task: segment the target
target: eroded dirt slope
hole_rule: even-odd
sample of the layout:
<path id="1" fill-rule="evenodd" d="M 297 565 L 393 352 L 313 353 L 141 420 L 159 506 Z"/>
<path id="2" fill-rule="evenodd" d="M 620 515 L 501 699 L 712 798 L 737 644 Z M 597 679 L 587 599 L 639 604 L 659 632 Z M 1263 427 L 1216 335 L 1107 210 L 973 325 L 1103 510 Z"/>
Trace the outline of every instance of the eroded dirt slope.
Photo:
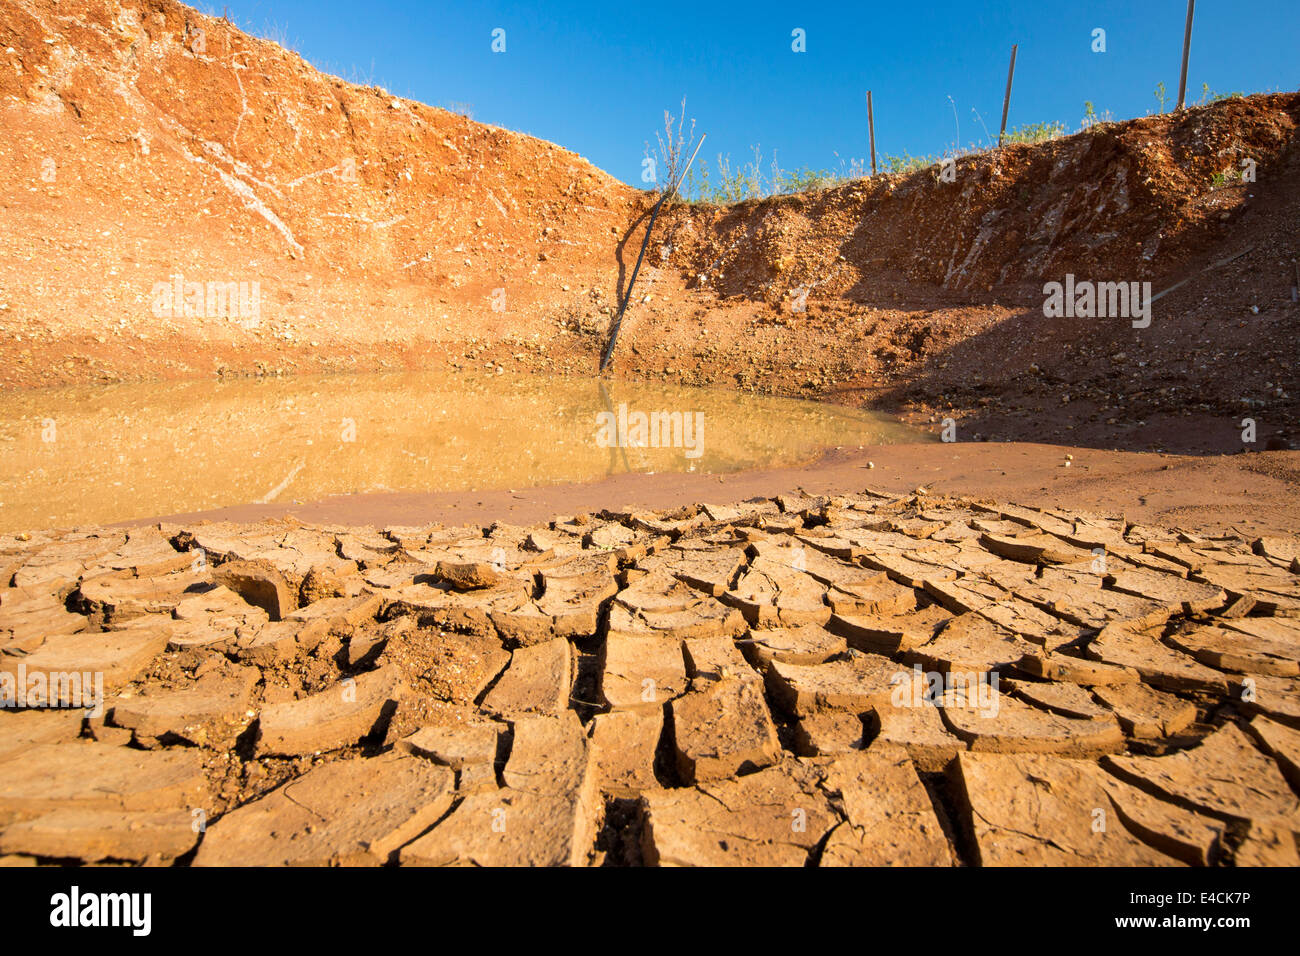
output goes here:
<path id="1" fill-rule="evenodd" d="M 323 75 L 289 52 L 169 0 L 17 0 L 0 10 L 0 216 L 0 384 L 25 386 L 87 381 L 470 364 L 590 374 L 640 244 L 649 200 L 559 147 Z M 1300 94 L 1240 98 L 1168 115 L 1097 126 L 1069 138 L 959 159 L 948 182 L 938 168 L 856 182 L 820 193 L 717 208 L 679 206 L 661 221 L 624 330 L 615 372 L 901 407 L 922 419 L 958 418 L 963 439 L 994 438 L 1193 451 L 1240 448 L 1240 417 L 1255 416 L 1261 443 L 1289 444 L 1296 412 L 1296 223 L 1300 217 L 1300 160 L 1295 143 Z M 1095 281 L 1151 281 L 1156 292 L 1189 280 L 1155 304 L 1152 327 L 1137 331 L 1121 319 L 1044 319 L 1042 284 L 1072 274 Z M 189 281 L 259 282 L 262 306 L 256 324 L 215 316 L 155 315 L 152 289 L 179 274 Z M 1246 158 L 1255 163 L 1255 183 L 1225 180 Z"/>
<path id="2" fill-rule="evenodd" d="M 292 370 L 300 363 L 382 365 L 415 339 L 437 354 L 439 339 L 479 336 L 495 341 L 568 285 L 585 288 L 608 271 L 609 251 L 632 191 L 575 155 L 548 143 L 321 74 L 296 55 L 170 0 L 143 2 L 21 0 L 0 10 L 0 123 L 4 128 L 0 197 L 6 229 L 3 273 L 6 381 L 23 385 L 155 375 L 210 374 L 228 358 L 236 371 Z M 256 327 L 221 316 L 153 315 L 152 289 L 179 272 L 186 281 L 260 282 L 261 315 Z M 507 312 L 493 310 L 492 289 L 505 288 Z M 67 360 L 48 361 L 61 348 Z"/>

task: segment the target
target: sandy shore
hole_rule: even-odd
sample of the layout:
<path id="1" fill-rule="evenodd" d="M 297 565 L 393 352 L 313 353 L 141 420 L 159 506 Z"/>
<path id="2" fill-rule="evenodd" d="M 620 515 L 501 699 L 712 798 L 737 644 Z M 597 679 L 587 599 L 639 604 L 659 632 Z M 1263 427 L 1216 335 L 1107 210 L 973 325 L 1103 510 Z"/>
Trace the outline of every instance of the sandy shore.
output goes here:
<path id="1" fill-rule="evenodd" d="M 245 522 L 289 516 L 311 523 L 385 526 L 390 525 L 536 523 L 558 515 L 625 507 L 664 509 L 696 502 L 726 502 L 783 493 L 799 487 L 812 494 L 838 493 L 869 488 L 903 494 L 921 486 L 936 494 L 964 495 L 1035 506 L 1118 514 L 1143 524 L 1174 525 L 1208 531 L 1235 529 L 1244 536 L 1272 533 L 1300 533 L 1300 452 L 1280 451 L 1218 456 L 1192 456 L 1114 451 L 1032 443 L 897 444 L 829 452 L 803 466 L 753 470 L 729 475 L 618 474 L 596 482 L 514 490 L 337 496 L 315 502 L 248 505 L 164 517 L 169 521 L 219 520 Z M 126 523 L 138 526 L 160 520 L 156 517 Z"/>

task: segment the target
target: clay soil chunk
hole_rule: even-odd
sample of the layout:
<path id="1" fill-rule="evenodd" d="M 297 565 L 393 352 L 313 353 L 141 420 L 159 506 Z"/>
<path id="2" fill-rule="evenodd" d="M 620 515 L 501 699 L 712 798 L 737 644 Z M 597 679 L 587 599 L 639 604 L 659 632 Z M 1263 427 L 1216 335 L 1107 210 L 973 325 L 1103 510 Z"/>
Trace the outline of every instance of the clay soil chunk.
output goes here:
<path id="1" fill-rule="evenodd" d="M 1151 739 L 1178 735 L 1196 720 L 1196 706 L 1171 694 L 1163 693 L 1141 683 L 1094 688 L 1094 694 L 1114 712 L 1126 734 L 1134 738 Z"/>
<path id="2" fill-rule="evenodd" d="M 325 622 L 316 621 L 306 624 L 291 617 L 286 620 L 236 630 L 235 638 L 227 643 L 226 648 L 237 660 L 262 666 L 288 662 L 298 659 L 315 649 L 328 635 L 328 626 Z"/>
<path id="3" fill-rule="evenodd" d="M 1142 679 L 1136 669 L 1129 667 L 1090 660 L 1070 655 L 1057 653 L 1040 656 L 1034 655 L 1023 658 L 1015 663 L 1016 669 L 1028 674 L 1049 680 L 1066 682 L 1087 686 L 1112 686 L 1138 683 Z"/>
<path id="4" fill-rule="evenodd" d="M 1236 695 L 1241 707 L 1249 713 L 1261 713 L 1290 726 L 1300 728 L 1300 679 L 1254 675 L 1247 679 L 1251 686 L 1244 688 Z"/>
<path id="5" fill-rule="evenodd" d="M 699 593 L 672 577 L 657 573 L 651 573 L 633 581 L 617 595 L 611 604 L 608 630 L 610 635 L 654 635 L 680 640 L 691 637 L 738 636 L 745 630 L 745 620 L 736 608 L 726 606 L 716 599 Z"/>
<path id="6" fill-rule="evenodd" d="M 22 588 L 0 588 L 0 652 L 9 653 L 14 652 L 25 653 L 34 651 L 50 637 L 81 632 L 88 628 L 90 622 L 86 616 L 68 611 L 64 603 L 55 596 L 38 589 L 29 592 Z"/>
<path id="7" fill-rule="evenodd" d="M 376 730 L 381 721 L 386 723 L 404 690 L 396 667 L 386 667 L 355 677 L 351 685 L 342 682 L 302 699 L 280 704 L 267 705 L 261 711 L 256 748 L 259 754 L 294 756 L 330 751 L 356 743 Z"/>
<path id="8" fill-rule="evenodd" d="M 109 718 L 112 725 L 128 728 L 139 738 L 177 738 L 188 743 L 224 747 L 229 745 L 248 724 L 247 706 L 254 686 L 260 678 L 259 671 L 250 667 L 236 667 L 225 673 L 212 672 L 199 679 L 190 688 L 115 699 Z"/>
<path id="9" fill-rule="evenodd" d="M 1038 645 L 1051 652 L 1065 645 L 1072 644 L 1089 633 L 1088 629 L 1061 619 L 1042 610 L 1032 603 L 1013 597 L 984 605 L 975 613 L 1033 644 Z"/>
<path id="10" fill-rule="evenodd" d="M 796 754 L 809 757 L 834 755 L 860 749 L 865 746 L 863 721 L 857 714 L 844 711 L 819 711 L 799 718 L 795 724 L 794 741 Z"/>
<path id="11" fill-rule="evenodd" d="M 167 645 L 168 636 L 164 626 L 148 626 L 129 630 L 63 635 L 49 638 L 34 652 L 22 658 L 0 654 L 0 675 L 8 675 L 15 688 L 20 664 L 25 666 L 29 690 L 29 703 L 37 703 L 31 698 L 33 674 L 45 675 L 49 694 L 63 702 L 81 704 L 74 699 L 79 688 L 83 699 L 89 690 L 84 684 L 84 675 L 92 675 L 92 683 L 97 682 L 101 673 L 104 693 L 110 693 L 138 676 Z M 83 682 L 75 686 L 55 678 L 51 686 L 48 675 L 74 674 L 83 675 Z"/>
<path id="12" fill-rule="evenodd" d="M 1073 546 L 1050 534 L 1031 534 L 1013 537 L 1002 535 L 985 533 L 980 536 L 980 543 L 990 551 L 1005 559 L 1032 564 L 1079 564 L 1091 561 L 1093 557 L 1091 552 Z"/>
<path id="13" fill-rule="evenodd" d="M 493 622 L 493 615 L 526 613 L 534 620 L 530 627 L 547 637 L 552 636 L 550 622 L 537 613 L 531 602 L 531 579 L 504 579 L 494 587 L 462 592 L 447 588 L 418 583 L 399 589 L 388 596 L 382 614 L 383 619 L 405 614 L 414 615 L 422 626 L 437 626 L 480 636 L 497 636 L 498 628 Z"/>
<path id="14" fill-rule="evenodd" d="M 694 681 L 713 681 L 729 678 L 748 680 L 758 680 L 759 676 L 747 662 L 732 638 L 689 638 L 683 645 L 688 676 Z"/>
<path id="15" fill-rule="evenodd" d="M 0 830 L 0 854 L 14 853 L 42 857 L 77 859 L 88 863 L 108 860 L 138 862 L 151 858 L 171 860 L 188 852 L 199 838 L 190 810 L 121 812 L 117 811 L 66 808 L 55 810 L 37 817 L 11 824 Z"/>
<path id="16" fill-rule="evenodd" d="M 1228 596 L 1222 588 L 1208 583 L 1193 581 L 1147 569 L 1125 568 L 1118 571 L 1109 578 L 1109 587 L 1120 592 L 1148 599 L 1169 607 L 1172 611 L 1193 614 L 1221 606 Z"/>
<path id="17" fill-rule="evenodd" d="M 977 611 L 989 605 L 1007 599 L 1009 595 L 1005 588 L 983 578 L 968 575 L 951 581 L 925 581 L 924 588 L 926 593 L 954 615 Z"/>
<path id="18" fill-rule="evenodd" d="M 1112 775 L 1103 773 L 1099 778 L 1119 817 L 1119 822 L 1147 844 L 1190 865 L 1205 866 L 1218 861 L 1224 852 L 1223 843 L 1228 827 L 1224 822 L 1159 798 Z"/>
<path id="19" fill-rule="evenodd" d="M 266 562 L 235 560 L 220 565 L 212 570 L 212 576 L 218 583 L 237 593 L 248 603 L 264 610 L 274 622 L 280 620 L 297 608 L 296 589 L 291 586 L 279 570 Z"/>
<path id="20" fill-rule="evenodd" d="M 515 721 L 512 750 L 502 776 L 506 786 L 500 790 L 475 793 L 467 796 L 445 820 L 401 852 L 402 865 L 555 866 L 583 866 L 595 837 L 599 806 L 593 748 L 575 714 L 570 710 L 561 716 L 528 716 Z"/>
<path id="21" fill-rule="evenodd" d="M 980 866 L 1152 866 L 1177 865 L 1177 861 L 1142 842 L 1115 819 L 1102 828 L 1094 827 L 1097 809 L 1108 813 L 1111 807 L 1101 773 L 1094 763 L 1037 754 L 1014 754 L 960 753 L 950 770 L 965 827 L 973 836 Z"/>
<path id="22" fill-rule="evenodd" d="M 788 714 L 803 716 L 824 708 L 862 713 L 870 710 L 876 702 L 888 702 L 899 679 L 911 680 L 911 671 L 879 655 L 855 654 L 851 657 L 816 665 L 802 665 L 773 662 L 766 674 L 766 685 L 773 702 Z"/>
<path id="23" fill-rule="evenodd" d="M 1018 701 L 1005 694 L 998 694 L 995 711 L 973 707 L 941 707 L 944 721 L 953 734 L 967 742 L 971 751 L 1006 753 L 1046 753 L 1067 756 L 1091 756 L 1123 750 L 1124 740 L 1118 722 L 1110 715 L 1086 719 L 1071 718 L 1048 712 Z"/>
<path id="24" fill-rule="evenodd" d="M 915 608 L 915 595 L 912 589 L 893 583 L 883 571 L 866 569 L 835 558 L 810 546 L 759 542 L 753 546 L 759 557 L 801 573 L 805 573 L 826 588 L 826 601 L 835 613 L 868 615 L 898 613 Z"/>
<path id="25" fill-rule="evenodd" d="M 1256 749 L 1249 738 L 1233 724 L 1226 724 L 1193 748 L 1162 757 L 1110 756 L 1103 758 L 1103 765 L 1123 779 L 1181 805 L 1226 820 L 1277 820 L 1293 826 L 1300 825 L 1300 804 L 1273 760 Z"/>
<path id="26" fill-rule="evenodd" d="M 780 744 L 758 680 L 728 679 L 705 682 L 705 687 L 693 690 L 670 703 L 679 778 L 686 783 L 723 778 L 751 771 L 774 763 L 780 755 Z"/>
<path id="27" fill-rule="evenodd" d="M 1123 625 L 1111 625 L 1106 628 L 1087 646 L 1086 653 L 1090 658 L 1123 667 L 1131 667 L 1139 673 L 1145 682 L 1169 691 L 1203 691 L 1223 695 L 1227 694 L 1230 686 L 1239 683 L 1239 679 L 1230 679 L 1221 672 L 1206 667 L 1182 652 L 1168 646 L 1157 637 L 1131 629 Z"/>
<path id="28" fill-rule="evenodd" d="M 541 571 L 544 587 L 542 595 L 533 602 L 533 607 L 548 623 L 549 631 L 544 631 L 535 639 L 544 640 L 552 634 L 556 637 L 571 638 L 591 637 L 597 633 L 599 616 L 603 605 L 618 592 L 618 586 L 607 566 L 571 574 L 568 565 L 557 569 Z M 493 619 L 503 637 L 522 643 L 529 643 L 527 633 L 515 634 L 501 615 L 494 615 Z"/>
<path id="29" fill-rule="evenodd" d="M 329 629 L 344 629 L 356 627 L 368 622 L 373 622 L 382 605 L 382 599 L 378 594 L 363 593 L 355 596 L 325 597 L 300 607 L 284 617 L 288 620 L 306 622 L 325 621 Z"/>
<path id="30" fill-rule="evenodd" d="M 878 550 L 870 547 L 861 550 L 861 559 L 866 567 L 887 573 L 892 581 L 909 588 L 924 588 L 927 582 L 952 580 L 958 577 L 959 571 L 934 562 L 942 561 L 951 554 L 959 553 L 955 547 L 942 545 L 951 550 L 935 554 L 917 555 L 916 559 L 901 551 L 886 547 Z M 860 549 L 854 548 L 855 553 Z"/>
<path id="31" fill-rule="evenodd" d="M 271 619 L 265 610 L 247 602 L 234 591 L 221 584 L 207 590 L 189 593 L 177 603 L 172 613 L 175 623 L 171 624 L 168 645 L 169 649 L 180 650 L 196 645 L 217 643 L 234 637 L 239 629 L 262 626 Z M 148 623 L 144 618 L 128 622 L 131 627 Z"/>
<path id="32" fill-rule="evenodd" d="M 185 596 L 189 588 L 211 582 L 207 575 L 191 573 L 187 569 L 183 572 L 140 578 L 131 576 L 126 572 L 117 572 L 82 582 L 72 597 L 75 606 L 87 614 L 102 616 L 106 624 L 114 624 L 151 614 L 170 614 Z"/>
<path id="33" fill-rule="evenodd" d="M 1300 731 L 1278 723 L 1262 716 L 1256 716 L 1249 725 L 1248 729 L 1263 750 L 1274 757 L 1283 773 L 1295 789 L 1300 793 Z"/>
<path id="34" fill-rule="evenodd" d="M 1300 616 L 1300 577 L 1266 563 L 1261 559 L 1256 557 L 1254 566 L 1219 563 L 1205 566 L 1196 576 L 1207 583 L 1200 586 L 1231 592 L 1236 595 L 1244 595 L 1255 599 L 1255 612 L 1294 618 Z"/>
<path id="35" fill-rule="evenodd" d="M 1078 685 L 1066 683 L 1039 683 L 1023 681 L 1004 687 L 1008 690 L 1013 690 L 1019 698 L 1042 709 L 1068 717 L 1087 719 L 1106 716 L 1108 712 L 1096 702 L 1088 692 Z"/>
<path id="36" fill-rule="evenodd" d="M 1094 574 L 1048 569 L 1035 581 L 1015 585 L 1013 589 L 1016 596 L 1069 623 L 1082 627 L 1100 629 L 1112 623 L 1129 623 L 1136 627 L 1152 627 L 1166 622 L 1175 609 L 1166 604 L 1140 596 L 1102 588 L 1100 576 Z"/>
<path id="37" fill-rule="evenodd" d="M 1003 669 L 1023 659 L 1040 653 L 1038 646 L 1030 643 L 977 614 L 971 613 L 958 616 L 947 622 L 933 639 L 903 654 L 905 661 L 926 665 L 940 671 L 959 671 L 969 673 L 979 673 Z"/>
<path id="38" fill-rule="evenodd" d="M 1240 617 L 1229 619 L 1221 619 L 1215 622 L 1225 628 L 1258 638 L 1294 645 L 1300 648 L 1300 619 L 1281 617 Z"/>
<path id="39" fill-rule="evenodd" d="M 720 597 L 730 589 L 746 560 L 744 552 L 739 548 L 722 548 L 711 550 L 691 550 L 674 548 L 637 561 L 638 566 L 648 571 L 658 571 L 670 574 L 688 586 L 714 597 Z"/>
<path id="40" fill-rule="evenodd" d="M 897 745 L 904 748 L 921 772 L 937 772 L 942 770 L 958 752 L 966 749 L 966 743 L 948 730 L 937 706 L 924 702 L 919 705 L 877 705 L 867 717 L 867 725 L 874 734 L 872 747 L 883 744 Z"/>
<path id="41" fill-rule="evenodd" d="M 838 794 L 846 819 L 831 832 L 820 858 L 820 866 L 949 866 L 954 863 L 949 845 L 927 793 L 905 749 L 877 741 L 867 751 L 839 756 L 827 768 L 824 788 Z"/>
<path id="42" fill-rule="evenodd" d="M 655 761 L 664 723 L 663 708 L 656 708 L 645 711 L 618 711 L 596 715 L 591 722 L 589 733 L 595 757 L 598 786 L 604 792 L 623 797 L 633 796 L 644 790 L 657 789 L 659 785 L 655 772 Z"/>
<path id="43" fill-rule="evenodd" d="M 115 552 L 100 559 L 99 564 L 117 571 L 129 571 L 139 577 L 162 576 L 191 565 L 193 555 L 178 551 L 155 527 L 128 529 L 126 543 Z"/>
<path id="44" fill-rule="evenodd" d="M 22 755 L 22 759 L 6 761 L 0 774 L 0 820 L 14 812 L 33 813 L 64 808 L 145 811 L 158 811 L 205 806 L 207 789 L 199 753 L 188 750 L 148 751 L 88 742 L 74 741 L 34 746 Z"/>
<path id="45" fill-rule="evenodd" d="M 1201 663 L 1214 668 L 1241 673 L 1289 677 L 1300 675 L 1300 642 L 1280 641 L 1224 628 L 1189 626 L 1171 635 L 1168 639 L 1169 643 L 1188 654 Z"/>
<path id="46" fill-rule="evenodd" d="M 786 663 L 809 665 L 822 663 L 835 656 L 844 653 L 848 647 L 846 639 L 817 625 L 807 625 L 802 627 L 792 628 L 752 629 L 741 644 L 742 653 L 757 667 L 765 668 L 774 660 Z"/>
<path id="47" fill-rule="evenodd" d="M 1236 867 L 1300 867 L 1300 838 L 1292 827 L 1253 822 L 1249 827 L 1245 837 L 1235 851 L 1233 862 Z"/>
<path id="48" fill-rule="evenodd" d="M 643 859 L 650 865 L 691 866 L 805 866 L 812 851 L 837 820 L 812 768 L 793 761 L 738 778 L 700 784 L 693 788 L 655 791 L 641 795 Z"/>
<path id="49" fill-rule="evenodd" d="M 209 827 L 194 861 L 196 866 L 371 866 L 384 864 L 404 844 L 418 836 L 444 814 L 453 800 L 453 774 L 449 769 L 422 758 L 401 754 L 389 754 L 374 758 L 337 761 L 320 766 L 267 795 L 226 814 Z"/>
<path id="50" fill-rule="evenodd" d="M 847 615 L 835 614 L 830 621 L 829 629 L 844 636 L 850 646 L 866 652 L 890 655 L 909 650 L 929 642 L 954 616 L 940 604 L 932 604 L 910 612 L 884 615 Z"/>
<path id="51" fill-rule="evenodd" d="M 75 740 L 80 735 L 85 711 L 81 709 L 32 709 L 20 711 L 12 711 L 7 708 L 0 709 L 0 761 L 19 755 L 36 746 Z"/>
<path id="52" fill-rule="evenodd" d="M 687 680 L 683 648 L 679 640 L 657 636 L 634 636 L 612 633 L 607 636 L 603 653 L 600 690 L 602 702 L 615 710 L 658 708 L 687 689 Z"/>
<path id="53" fill-rule="evenodd" d="M 568 708 L 572 680 L 571 649 L 567 639 L 553 639 L 542 644 L 520 647 L 513 651 L 510 664 L 483 700 L 483 708 L 500 714 L 511 715 L 532 712 L 556 714 Z"/>
<path id="54" fill-rule="evenodd" d="M 566 795 L 588 799 L 592 786 L 592 745 L 575 713 L 570 710 L 556 716 L 530 715 L 513 721 L 513 739 L 509 759 L 503 772 L 503 779 L 506 786 L 519 790 Z"/>
<path id="55" fill-rule="evenodd" d="M 723 600 L 739 609 L 749 623 L 754 626 L 794 626 L 806 624 L 824 624 L 830 619 L 831 609 L 825 602 L 826 588 L 813 577 L 767 558 L 755 558 L 742 574 L 735 587 L 723 596 Z"/>
<path id="56" fill-rule="evenodd" d="M 402 848 L 399 857 L 402 866 L 547 867 L 585 865 L 590 841 L 580 842 L 574 835 L 581 828 L 576 824 L 573 802 L 568 797 L 503 788 L 495 791 L 482 791 L 466 796 L 447 817 L 429 832 Z"/>
<path id="57" fill-rule="evenodd" d="M 464 562 L 441 560 L 435 564 L 434 576 L 459 591 L 466 591 L 493 587 L 500 582 L 501 576 L 491 564 L 476 561 Z"/>
<path id="58" fill-rule="evenodd" d="M 398 740 L 395 746 L 397 750 L 431 760 L 457 771 L 476 765 L 495 765 L 500 734 L 506 728 L 499 722 L 483 719 L 456 724 L 427 726 Z"/>
<path id="59" fill-rule="evenodd" d="M 1300 559 L 1300 541 L 1272 536 L 1265 536 L 1259 538 L 1252 543 L 1252 548 L 1255 553 L 1278 561 L 1287 566 L 1291 566 Z"/>
<path id="60" fill-rule="evenodd" d="M 16 589 L 39 585 L 54 589 L 62 585 L 70 585 L 82 577 L 91 576 L 96 569 L 103 571 L 112 570 L 100 562 L 125 545 L 127 538 L 123 532 L 78 535 L 53 542 L 26 556 L 19 566 L 12 569 L 12 584 Z"/>

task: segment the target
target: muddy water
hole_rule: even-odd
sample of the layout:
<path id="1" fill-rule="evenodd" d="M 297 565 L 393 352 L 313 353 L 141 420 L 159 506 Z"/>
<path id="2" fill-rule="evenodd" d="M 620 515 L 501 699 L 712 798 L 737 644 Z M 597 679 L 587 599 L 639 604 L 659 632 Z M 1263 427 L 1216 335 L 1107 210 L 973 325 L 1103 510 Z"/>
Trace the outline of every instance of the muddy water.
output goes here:
<path id="1" fill-rule="evenodd" d="M 220 382 L 197 382 L 66 388 L 5 395 L 0 406 L 0 532 L 94 524 L 254 502 L 305 502 L 339 494 L 510 489 L 597 479 L 615 473 L 727 472 L 806 461 L 826 447 L 922 441 L 927 437 L 886 417 L 832 406 L 711 389 L 506 375 L 473 378 L 460 374 L 415 373 Z M 681 413 L 678 420 L 650 419 L 653 413 Z"/>

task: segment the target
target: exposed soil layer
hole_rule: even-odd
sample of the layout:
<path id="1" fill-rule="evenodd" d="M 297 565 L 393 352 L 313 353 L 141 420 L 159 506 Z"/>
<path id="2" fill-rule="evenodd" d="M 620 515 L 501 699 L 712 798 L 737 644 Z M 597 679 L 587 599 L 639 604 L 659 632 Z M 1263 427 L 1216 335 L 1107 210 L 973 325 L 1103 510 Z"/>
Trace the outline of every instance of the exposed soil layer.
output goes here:
<path id="1" fill-rule="evenodd" d="M 864 485 L 902 495 L 924 486 L 930 493 L 971 496 L 984 501 L 1013 500 L 1037 507 L 1122 514 L 1134 522 L 1165 525 L 1184 524 L 1218 532 L 1300 535 L 1300 452 L 1279 451 L 1219 456 L 1180 456 L 1022 443 L 984 443 L 904 444 L 830 451 L 802 466 L 750 470 L 736 474 L 618 474 L 596 482 L 532 488 L 461 492 L 346 495 L 308 502 L 275 501 L 167 517 L 168 521 L 213 520 L 243 522 L 289 517 L 317 524 L 421 525 L 432 521 L 450 524 L 532 523 L 550 520 L 554 515 L 612 509 L 670 509 L 689 501 L 775 495 L 790 487 L 821 495 Z"/>
<path id="2" fill-rule="evenodd" d="M 320 74 L 295 55 L 170 0 L 19 0 L 0 11 L 0 204 L 7 227 L 0 238 L 0 385 L 17 386 L 155 378 L 488 364 L 590 375 L 641 243 L 649 200 L 560 147 Z M 1300 217 L 1300 157 L 1295 146 L 1300 94 L 1254 96 L 1127 122 L 1100 124 L 1069 138 L 961 158 L 949 182 L 940 167 L 724 209 L 675 206 L 658 227 L 620 342 L 615 374 L 750 388 L 900 409 L 921 421 L 955 418 L 961 439 L 991 438 L 1200 453 L 1240 449 L 1243 417 L 1255 418 L 1259 447 L 1295 440 L 1296 224 Z M 1069 275 L 1090 281 L 1152 282 L 1155 293 L 1188 280 L 1154 304 L 1148 329 L 1121 318 L 1043 318 L 1043 284 Z M 155 306 L 155 285 L 182 281 L 260 283 L 257 321 Z M 1242 161 L 1253 163 L 1254 182 L 1241 182 Z"/>
<path id="3" fill-rule="evenodd" d="M 1103 515 L 922 494 L 806 495 L 798 492 L 722 505 L 570 515 L 544 524 L 373 528 L 203 522 L 0 538 L 0 687 L 24 710 L 0 710 L 0 860 L 6 863 L 109 862 L 185 865 L 1300 865 L 1300 537 L 1177 531 Z"/>

